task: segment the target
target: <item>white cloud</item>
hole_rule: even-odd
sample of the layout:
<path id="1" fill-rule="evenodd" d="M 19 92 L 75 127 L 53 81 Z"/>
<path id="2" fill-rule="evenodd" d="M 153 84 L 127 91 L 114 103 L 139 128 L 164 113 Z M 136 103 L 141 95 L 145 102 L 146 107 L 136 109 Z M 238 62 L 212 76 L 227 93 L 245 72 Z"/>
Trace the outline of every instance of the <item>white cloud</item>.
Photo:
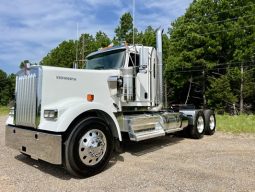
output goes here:
<path id="1" fill-rule="evenodd" d="M 76 24 L 79 23 L 79 32 L 94 34 L 100 30 L 104 31 L 112 38 L 114 34 L 114 29 L 118 24 L 119 18 L 123 13 L 128 11 L 132 12 L 132 0 L 125 1 L 121 0 L 53 0 L 14 0 L 1 2 L 0 11 L 0 68 L 4 68 L 9 72 L 15 72 L 18 68 L 18 66 L 23 59 L 28 59 L 34 62 L 39 62 L 51 49 L 55 47 L 64 40 L 76 38 Z M 160 0 L 156 1 L 148 0 L 140 0 L 136 2 L 136 13 L 135 22 L 139 30 L 143 30 L 146 26 L 151 25 L 154 27 L 161 25 L 165 27 L 169 25 L 170 21 L 181 15 L 188 6 L 191 0 Z"/>
<path id="2" fill-rule="evenodd" d="M 160 26 L 166 29 L 169 27 L 171 22 L 172 22 L 178 17 L 184 14 L 185 11 L 193 0 L 170 0 L 172 1 L 166 0 L 156 0 L 158 1 L 152 0 L 141 0 L 139 4 L 143 4 L 145 10 L 150 10 L 150 14 L 142 14 L 138 12 L 137 19 L 138 21 L 136 22 L 141 29 L 142 29 L 149 25 L 153 26 L 155 28 Z"/>
<path id="3" fill-rule="evenodd" d="M 121 0 L 82 0 L 84 3 L 84 5 L 89 6 L 93 7 L 91 8 L 96 8 L 102 6 L 106 6 L 121 7 L 122 5 L 122 4 Z"/>

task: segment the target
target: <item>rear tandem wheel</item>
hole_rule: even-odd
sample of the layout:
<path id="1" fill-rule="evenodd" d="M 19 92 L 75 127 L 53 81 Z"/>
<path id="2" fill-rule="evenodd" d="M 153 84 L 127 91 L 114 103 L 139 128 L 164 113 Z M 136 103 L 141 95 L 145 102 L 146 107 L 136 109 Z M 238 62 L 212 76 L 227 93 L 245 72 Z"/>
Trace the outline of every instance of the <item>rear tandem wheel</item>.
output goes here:
<path id="1" fill-rule="evenodd" d="M 216 125 L 216 119 L 215 114 L 213 110 L 206 110 L 204 111 L 205 121 L 205 134 L 208 135 L 213 135 L 215 133 Z"/>
<path id="2" fill-rule="evenodd" d="M 198 111 L 195 115 L 194 125 L 190 126 L 189 126 L 188 130 L 191 137 L 191 138 L 195 139 L 199 139 L 203 137 L 205 132 L 205 117 L 203 112 L 202 111 Z"/>

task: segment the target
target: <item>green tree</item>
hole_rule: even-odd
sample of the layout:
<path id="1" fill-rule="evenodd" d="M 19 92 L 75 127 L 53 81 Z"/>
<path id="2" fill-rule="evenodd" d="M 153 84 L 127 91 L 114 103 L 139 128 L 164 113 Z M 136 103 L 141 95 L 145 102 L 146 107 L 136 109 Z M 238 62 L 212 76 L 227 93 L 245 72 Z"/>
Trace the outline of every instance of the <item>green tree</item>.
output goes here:
<path id="1" fill-rule="evenodd" d="M 134 30 L 134 35 L 133 32 L 133 19 L 130 13 L 128 12 L 126 13 L 125 13 L 121 16 L 119 24 L 115 30 L 115 35 L 114 40 L 115 44 L 119 42 L 125 41 L 130 44 L 133 43 L 133 34 L 135 38 L 136 39 L 134 39 L 136 43 L 138 43 L 142 40 L 140 39 L 141 35 L 135 27 Z"/>
<path id="2" fill-rule="evenodd" d="M 126 40 L 126 41 L 130 40 L 129 37 L 132 32 L 133 24 L 133 19 L 130 13 L 128 12 L 129 13 L 124 13 L 120 19 L 120 21 L 119 25 L 115 30 L 116 36 L 116 40 L 120 42 L 121 41 Z"/>
<path id="3" fill-rule="evenodd" d="M 80 53 L 79 58 L 81 61 L 81 58 L 85 58 L 86 56 L 92 52 L 97 50 L 98 48 L 94 37 L 91 35 L 87 33 L 84 33 L 83 35 L 82 33 L 79 39 L 79 47 Z M 99 44 L 98 46 L 100 46 Z"/>
<path id="4" fill-rule="evenodd" d="M 208 100 L 206 92 L 215 93 L 209 89 L 215 90 L 219 83 L 211 86 L 212 81 L 209 81 L 210 77 L 215 78 L 221 78 L 222 75 L 230 81 L 230 89 L 226 89 L 222 94 L 233 95 L 241 101 L 241 94 L 244 100 L 254 93 L 250 92 L 246 94 L 245 87 L 251 87 L 251 83 L 253 79 L 245 79 L 245 69 L 249 67 L 248 64 L 254 56 L 254 11 L 255 6 L 252 0 L 239 1 L 231 0 L 223 0 L 219 1 L 211 0 L 202 0 L 200 1 L 194 1 L 190 6 L 184 16 L 177 19 L 169 30 L 170 40 L 170 45 L 166 62 L 166 75 L 170 83 L 174 90 L 172 97 L 175 98 L 189 82 L 190 77 L 196 77 L 196 82 L 192 83 L 199 84 L 203 95 L 203 103 L 207 104 Z M 240 71 L 233 79 L 229 79 L 229 71 L 236 67 Z M 254 71 L 250 73 L 250 77 L 254 77 Z M 244 72 L 241 74 L 241 66 L 243 66 Z M 209 102 L 216 104 L 212 101 L 213 95 Z"/>
<path id="5" fill-rule="evenodd" d="M 87 33 L 84 33 L 83 35 L 82 33 L 79 39 L 78 56 L 78 65 L 79 67 L 83 67 L 85 63 L 85 60 L 86 56 L 92 52 L 96 51 L 100 47 L 99 43 L 97 44 L 94 37 L 91 35 Z M 103 34 L 101 34 L 97 36 L 100 38 L 99 36 L 103 37 Z"/>
<path id="6" fill-rule="evenodd" d="M 111 41 L 110 39 L 104 32 L 100 31 L 96 33 L 95 39 L 96 43 L 96 47 L 99 48 L 108 47 L 106 46 L 110 45 Z"/>
<path id="7" fill-rule="evenodd" d="M 6 101 L 8 98 L 8 96 L 6 92 L 6 85 L 8 81 L 7 76 L 7 75 L 4 71 L 0 70 L 0 105 L 6 105 Z"/>
<path id="8" fill-rule="evenodd" d="M 40 63 L 40 64 L 44 65 L 62 67 L 72 68 L 74 63 L 78 64 L 79 69 L 80 68 L 84 66 L 84 62 L 87 55 L 99 49 L 99 48 L 108 46 L 111 42 L 109 38 L 104 32 L 101 31 L 97 32 L 95 38 L 91 35 L 87 33 L 81 34 L 78 41 L 68 40 L 70 41 L 64 41 L 58 45 L 59 46 L 53 49 L 44 57 Z"/>
<path id="9" fill-rule="evenodd" d="M 0 69 L 0 105 L 4 106 L 8 105 L 10 101 L 14 99 L 13 97 L 15 85 L 15 76 L 16 75 L 12 74 L 8 76 L 4 71 Z"/>
<path id="10" fill-rule="evenodd" d="M 218 78 L 217 79 L 213 78 L 210 79 L 210 88 L 207 92 L 208 103 L 210 107 L 211 106 L 215 107 L 218 109 L 226 109 L 226 106 L 231 106 L 237 102 L 237 98 L 233 93 L 231 90 L 231 87 L 230 82 L 227 76 L 222 76 Z"/>
<path id="11" fill-rule="evenodd" d="M 156 47 L 156 35 L 155 30 L 151 27 L 153 26 L 149 26 L 145 29 L 144 33 L 141 34 L 142 38 L 141 37 L 142 41 L 141 42 L 143 45 Z"/>
<path id="12" fill-rule="evenodd" d="M 44 65 L 62 67 L 67 67 L 71 68 L 76 58 L 76 45 L 75 41 L 71 40 L 67 41 L 64 41 L 55 48 L 48 53 L 47 56 L 44 57 L 40 63 L 40 64 Z"/>

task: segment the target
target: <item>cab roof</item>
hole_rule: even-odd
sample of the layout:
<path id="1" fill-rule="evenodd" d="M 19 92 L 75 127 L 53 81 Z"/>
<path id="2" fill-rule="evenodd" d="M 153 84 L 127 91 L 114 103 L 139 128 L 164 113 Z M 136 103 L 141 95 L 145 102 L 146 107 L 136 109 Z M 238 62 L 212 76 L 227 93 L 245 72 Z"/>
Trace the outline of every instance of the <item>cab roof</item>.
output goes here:
<path id="1" fill-rule="evenodd" d="M 109 47 L 108 49 L 108 47 L 100 49 L 101 50 L 96 51 L 91 53 L 86 57 L 87 59 L 96 55 L 98 54 L 114 51 L 121 50 L 125 50 L 128 48 L 126 46 L 122 45 L 123 46 L 119 46 Z"/>

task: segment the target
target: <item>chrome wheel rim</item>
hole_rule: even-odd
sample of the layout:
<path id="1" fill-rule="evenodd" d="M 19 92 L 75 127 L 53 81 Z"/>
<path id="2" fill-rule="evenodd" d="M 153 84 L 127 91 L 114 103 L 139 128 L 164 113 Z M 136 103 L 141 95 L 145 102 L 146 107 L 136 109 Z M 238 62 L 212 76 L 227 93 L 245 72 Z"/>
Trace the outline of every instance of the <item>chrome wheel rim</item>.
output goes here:
<path id="1" fill-rule="evenodd" d="M 85 135 L 80 139 L 79 144 L 79 156 L 82 162 L 83 163 L 88 166 L 93 166 L 97 164 L 101 161 L 104 156 L 106 152 L 107 146 L 106 138 L 105 134 L 101 131 L 97 129 L 92 129 L 85 133 Z"/>
<path id="2" fill-rule="evenodd" d="M 213 115 L 211 115 L 209 121 L 209 126 L 210 130 L 213 130 L 215 127 L 215 119 Z"/>
<path id="3" fill-rule="evenodd" d="M 200 134 L 203 132 L 204 128 L 204 120 L 202 116 L 199 116 L 197 123 L 197 129 Z"/>

